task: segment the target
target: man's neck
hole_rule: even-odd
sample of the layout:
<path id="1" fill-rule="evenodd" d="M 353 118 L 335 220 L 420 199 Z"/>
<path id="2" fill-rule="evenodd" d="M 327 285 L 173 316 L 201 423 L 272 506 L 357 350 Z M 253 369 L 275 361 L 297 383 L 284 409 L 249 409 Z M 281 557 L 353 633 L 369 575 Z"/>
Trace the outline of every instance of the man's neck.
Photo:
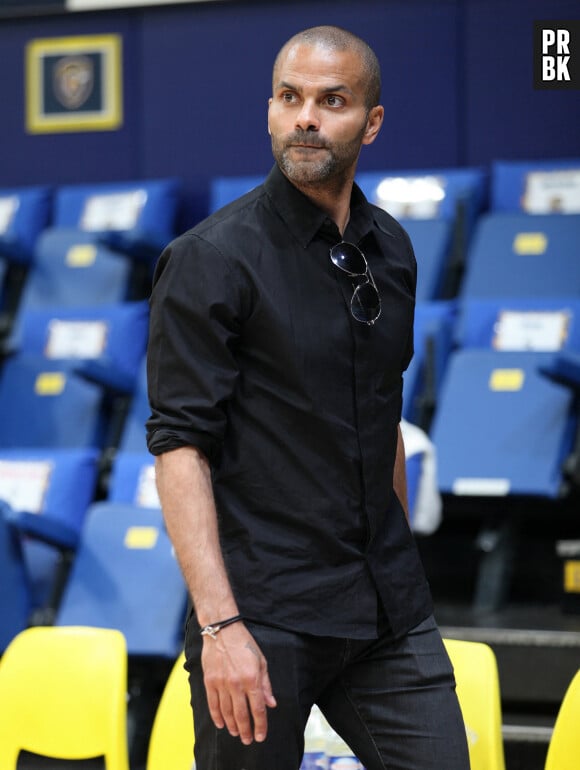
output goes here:
<path id="1" fill-rule="evenodd" d="M 343 235 L 349 222 L 351 197 L 354 177 L 322 185 L 318 184 L 299 184 L 292 180 L 292 184 L 310 199 L 312 203 L 325 212 L 332 221 L 337 225 L 339 232 Z"/>

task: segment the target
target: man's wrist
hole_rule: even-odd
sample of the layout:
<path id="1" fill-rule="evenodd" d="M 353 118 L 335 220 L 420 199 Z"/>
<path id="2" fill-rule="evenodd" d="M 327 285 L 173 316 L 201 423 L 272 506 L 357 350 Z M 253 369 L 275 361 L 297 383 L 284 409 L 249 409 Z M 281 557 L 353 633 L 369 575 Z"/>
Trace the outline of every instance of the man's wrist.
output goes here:
<path id="1" fill-rule="evenodd" d="M 205 625 L 200 628 L 200 634 L 203 636 L 209 636 L 213 639 L 217 639 L 217 635 L 223 628 L 243 620 L 242 615 L 238 614 L 231 617 L 212 623 Z"/>

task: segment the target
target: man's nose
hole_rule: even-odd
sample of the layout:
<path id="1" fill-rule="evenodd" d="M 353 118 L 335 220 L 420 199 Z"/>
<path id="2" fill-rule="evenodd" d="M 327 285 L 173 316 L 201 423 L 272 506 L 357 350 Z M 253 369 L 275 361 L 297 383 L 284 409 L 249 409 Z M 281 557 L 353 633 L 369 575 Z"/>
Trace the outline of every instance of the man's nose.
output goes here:
<path id="1" fill-rule="evenodd" d="M 302 104 L 299 112 L 296 118 L 296 122 L 295 127 L 304 131 L 318 131 L 320 127 L 320 122 L 317 107 L 313 101 L 309 100 L 305 100 Z"/>

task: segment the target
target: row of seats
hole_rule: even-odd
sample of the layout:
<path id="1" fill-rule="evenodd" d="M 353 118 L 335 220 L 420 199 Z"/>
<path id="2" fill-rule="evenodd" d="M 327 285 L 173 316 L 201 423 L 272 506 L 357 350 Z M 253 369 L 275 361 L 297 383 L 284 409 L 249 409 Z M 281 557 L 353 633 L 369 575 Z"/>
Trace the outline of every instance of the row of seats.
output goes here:
<path id="1" fill-rule="evenodd" d="M 92 284 L 108 287 L 116 281 L 109 272 L 100 282 L 94 273 L 78 273 L 98 264 L 99 248 L 115 249 L 114 259 L 147 262 L 169 236 L 178 193 L 175 181 L 137 185 L 65 188 L 56 192 L 55 216 L 34 245 L 15 319 L 6 338 L 0 381 L 0 403 L 10 405 L 0 426 L 0 545 L 17 591 L 3 598 L 0 651 L 34 612 L 48 607 L 51 623 L 122 623 L 132 653 L 174 655 L 185 604 L 185 591 L 163 527 L 154 487 L 152 459 L 146 452 L 143 424 L 148 414 L 144 362 L 147 328 L 147 302 L 129 301 L 125 290 L 108 299 L 87 294 Z M 497 210 L 481 215 L 486 190 L 484 173 L 471 169 L 396 176 L 364 174 L 358 180 L 368 196 L 399 215 L 407 228 L 424 227 L 426 237 L 414 240 L 420 272 L 429 288 L 418 300 L 415 327 L 416 354 L 404 382 L 405 419 L 427 430 L 438 452 L 438 490 L 448 495 L 504 498 L 515 495 L 534 495 L 554 499 L 580 479 L 574 460 L 576 413 L 574 354 L 580 349 L 577 327 L 580 215 L 573 212 L 580 163 L 563 162 L 543 167 L 501 164 L 494 168 L 491 201 Z M 441 298 L 458 241 L 464 249 L 465 275 L 453 297 Z M 212 207 L 224 204 L 259 180 L 215 180 Z M 444 257 L 429 255 L 424 249 L 438 240 L 426 235 L 428 226 L 444 222 L 446 228 Z M 146 614 L 138 612 L 141 583 L 148 578 L 159 587 Z M 141 579 L 154 557 L 164 580 L 172 580 L 173 605 L 161 606 L 168 591 L 152 569 Z M 24 199 L 4 217 L 4 232 L 10 234 L 25 207 Z M 39 263 L 45 279 L 56 268 L 32 302 L 28 300 Z M 57 244 L 56 257 L 43 259 L 43 242 Z M 160 612 L 168 612 L 172 621 L 154 623 L 151 619 Z M 14 259 L 15 247 L 0 252 Z M 524 213 L 507 211 L 518 204 Z M 107 549 L 119 559 L 104 558 Z"/>
<path id="2" fill-rule="evenodd" d="M 127 741 L 127 649 L 124 637 L 118 630 L 70 626 L 59 628 L 34 628 L 23 631 L 14 638 L 0 662 L 0 762 L 4 770 L 16 770 L 20 753 L 24 750 L 55 759 L 79 760 L 103 757 L 109 770 L 129 770 L 129 755 Z M 445 638 L 445 644 L 454 667 L 458 695 L 465 724 L 472 770 L 505 770 L 502 730 L 500 687 L 495 656 L 490 647 L 481 643 Z M 148 742 L 146 770 L 191 770 L 194 734 L 184 657 L 182 652 L 175 660 L 158 703 Z M 571 770 L 576 768 L 580 747 L 577 725 L 580 718 L 580 670 L 570 683 L 560 706 L 547 754 L 545 770 Z"/>

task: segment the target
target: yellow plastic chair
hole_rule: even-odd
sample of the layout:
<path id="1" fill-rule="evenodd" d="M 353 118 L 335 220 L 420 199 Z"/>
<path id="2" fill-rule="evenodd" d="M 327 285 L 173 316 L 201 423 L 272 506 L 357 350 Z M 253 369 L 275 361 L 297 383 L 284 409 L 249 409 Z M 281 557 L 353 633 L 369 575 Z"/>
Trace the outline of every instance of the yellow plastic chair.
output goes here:
<path id="1" fill-rule="evenodd" d="M 548 749 L 545 766 L 545 770 L 577 770 L 580 765 L 580 668 L 569 684 L 559 709 Z"/>
<path id="2" fill-rule="evenodd" d="M 466 728 L 471 766 L 471 770 L 505 770 L 499 676 L 494 652 L 488 645 L 477 642 L 449 639 L 443 639 L 454 668 L 457 685 L 457 692 Z"/>
<path id="3" fill-rule="evenodd" d="M 24 630 L 11 641 L 0 661 L 0 767 L 4 770 L 16 770 L 19 755 L 22 750 L 53 759 L 76 760 L 104 756 L 106 770 L 129 770 L 127 738 L 126 698 L 127 692 L 127 654 L 124 636 L 117 630 L 66 626 L 62 627 L 35 627 Z"/>
<path id="4" fill-rule="evenodd" d="M 194 727 L 190 701 L 190 692 L 187 673 L 183 667 L 185 660 L 183 652 L 178 658 L 171 671 L 161 697 L 152 727 L 147 760 L 147 770 L 191 770 L 193 763 Z"/>

